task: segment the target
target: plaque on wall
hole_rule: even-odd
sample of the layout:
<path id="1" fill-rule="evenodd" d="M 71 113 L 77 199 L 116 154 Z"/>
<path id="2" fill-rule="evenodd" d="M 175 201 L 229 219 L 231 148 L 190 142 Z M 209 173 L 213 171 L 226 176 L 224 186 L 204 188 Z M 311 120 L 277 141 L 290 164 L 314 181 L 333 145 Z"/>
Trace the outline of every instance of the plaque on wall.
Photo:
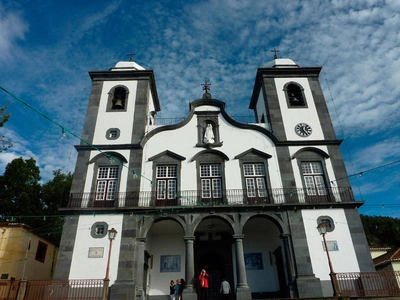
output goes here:
<path id="1" fill-rule="evenodd" d="M 338 244 L 336 240 L 331 240 L 333 241 L 329 241 L 325 242 L 327 243 L 328 251 L 339 251 Z M 322 245 L 325 252 L 326 251 L 324 243 L 322 241 Z"/>
<path id="2" fill-rule="evenodd" d="M 180 272 L 181 268 L 181 256 L 179 255 L 161 255 L 160 260 L 160 272 Z"/>
<path id="3" fill-rule="evenodd" d="M 90 247 L 89 250 L 88 254 L 88 258 L 103 258 L 104 254 L 104 247 Z"/>
<path id="4" fill-rule="evenodd" d="M 263 270 L 263 266 L 262 253 L 245 253 L 244 255 L 245 265 L 245 269 L 248 270 Z"/>

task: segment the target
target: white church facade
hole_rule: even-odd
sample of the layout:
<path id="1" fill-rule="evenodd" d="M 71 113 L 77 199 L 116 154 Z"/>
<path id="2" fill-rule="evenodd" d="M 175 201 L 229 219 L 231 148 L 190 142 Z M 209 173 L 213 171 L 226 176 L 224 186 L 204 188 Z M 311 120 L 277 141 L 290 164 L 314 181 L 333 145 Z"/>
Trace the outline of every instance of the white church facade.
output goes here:
<path id="1" fill-rule="evenodd" d="M 224 102 L 212 98 L 206 83 L 202 98 L 191 102 L 186 118 L 175 124 L 157 125 L 157 112 L 161 110 L 153 70 L 146 70 L 134 62 L 120 62 L 108 71 L 91 71 L 92 86 L 81 144 L 76 146 L 78 155 L 68 207 L 61 209 L 66 215 L 54 279 L 103 279 L 109 264 L 110 299 L 165 300 L 169 297 L 169 281 L 181 278 L 185 280 L 184 300 L 197 299 L 198 285 L 197 276 L 203 267 L 210 274 L 208 300 L 218 299 L 222 278 L 228 279 L 237 299 L 300 298 L 329 296 L 333 294 L 327 257 L 322 239 L 317 229 L 318 224 L 325 223 L 328 229 L 326 236 L 330 257 L 336 273 L 375 271 L 357 208 L 363 203 L 354 199 L 340 150 L 341 141 L 336 137 L 319 81 L 320 67 L 300 67 L 289 59 L 276 58 L 266 66 L 258 68 L 249 107 L 254 113 L 253 123 L 240 123 L 226 113 Z M 110 241 L 106 233 L 113 228 L 117 231 L 108 265 Z"/>

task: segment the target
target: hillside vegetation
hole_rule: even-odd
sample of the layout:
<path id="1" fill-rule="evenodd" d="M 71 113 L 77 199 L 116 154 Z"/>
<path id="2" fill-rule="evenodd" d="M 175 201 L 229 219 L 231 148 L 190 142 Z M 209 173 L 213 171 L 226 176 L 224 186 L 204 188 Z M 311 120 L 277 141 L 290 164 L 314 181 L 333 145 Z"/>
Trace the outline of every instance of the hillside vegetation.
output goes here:
<path id="1" fill-rule="evenodd" d="M 400 219 L 396 218 L 377 216 L 369 216 L 361 215 L 361 219 L 363 224 L 368 243 L 370 247 L 388 247 L 395 248 L 400 247 Z"/>

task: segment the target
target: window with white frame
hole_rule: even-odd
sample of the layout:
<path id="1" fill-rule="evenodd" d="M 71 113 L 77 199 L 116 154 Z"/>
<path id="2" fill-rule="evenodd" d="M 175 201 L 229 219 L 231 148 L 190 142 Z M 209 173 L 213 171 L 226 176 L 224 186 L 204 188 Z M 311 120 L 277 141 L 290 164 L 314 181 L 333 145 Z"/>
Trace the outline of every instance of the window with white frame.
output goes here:
<path id="1" fill-rule="evenodd" d="M 119 167 L 115 166 L 108 167 L 99 167 L 97 176 L 96 195 L 96 201 L 105 200 L 115 200 L 115 194 L 117 189 L 117 185 L 119 172 Z"/>
<path id="2" fill-rule="evenodd" d="M 169 166 L 157 166 L 156 174 L 157 190 L 157 200 L 172 199 L 176 199 L 177 187 L 177 165 L 171 165 Z"/>
<path id="3" fill-rule="evenodd" d="M 266 197 L 267 195 L 266 185 L 265 170 L 264 164 L 260 163 L 247 163 L 243 164 L 244 174 L 246 186 L 247 194 L 248 197 Z"/>
<path id="4" fill-rule="evenodd" d="M 202 198 L 213 199 L 222 198 L 222 181 L 221 164 L 201 164 L 200 167 L 200 174 L 201 186 Z"/>
<path id="5" fill-rule="evenodd" d="M 318 195 L 327 195 L 327 191 L 325 183 L 324 174 L 323 168 L 321 162 L 302 162 L 301 165 L 303 175 L 306 189 L 307 195 L 311 196 Z"/>

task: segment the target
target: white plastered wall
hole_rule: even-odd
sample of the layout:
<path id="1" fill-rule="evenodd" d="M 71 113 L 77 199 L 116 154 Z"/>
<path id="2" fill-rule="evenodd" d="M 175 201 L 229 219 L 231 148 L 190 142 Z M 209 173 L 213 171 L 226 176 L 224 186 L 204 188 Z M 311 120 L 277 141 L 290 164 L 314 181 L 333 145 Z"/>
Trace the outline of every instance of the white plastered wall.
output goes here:
<path id="1" fill-rule="evenodd" d="M 110 271 L 109 275 L 110 281 L 110 287 L 116 279 L 118 266 L 120 247 L 123 215 L 112 215 L 81 215 L 79 218 L 74 248 L 72 258 L 72 262 L 70 270 L 69 279 L 101 279 L 105 277 L 110 243 L 108 235 L 102 238 L 93 238 L 91 235 L 91 231 L 92 225 L 96 222 L 106 222 L 108 225 L 108 229 L 114 228 L 118 232 L 113 242 L 112 247 L 110 263 Z M 94 247 L 104 248 L 103 256 L 99 258 L 89 258 L 89 248 Z"/>
<path id="2" fill-rule="evenodd" d="M 234 157 L 252 148 L 268 154 L 272 156 L 268 161 L 269 178 L 273 188 L 281 187 L 281 180 L 275 147 L 271 140 L 263 134 L 257 131 L 248 129 L 240 129 L 229 124 L 220 114 L 219 119 L 219 128 L 220 140 L 223 144 L 222 146 L 213 148 L 213 150 L 222 152 L 230 159 L 225 162 L 225 177 L 226 189 L 242 189 L 242 183 L 239 160 Z M 152 180 L 153 162 L 147 159 L 168 150 L 186 158 L 182 162 L 181 179 L 181 190 L 197 190 L 197 177 L 196 162 L 191 160 L 196 154 L 207 149 L 202 147 L 196 147 L 197 141 L 197 119 L 195 116 L 190 122 L 183 127 L 170 131 L 165 131 L 158 133 L 149 139 L 144 148 L 144 156 L 142 170 L 142 175 Z M 143 179 L 141 189 L 145 191 L 151 190 L 151 183 Z M 211 108 L 201 106 L 206 110 L 211 110 Z"/>
<path id="3" fill-rule="evenodd" d="M 345 272 L 358 272 L 360 271 L 353 245 L 345 214 L 343 209 L 320 209 L 316 210 L 301 210 L 307 239 L 307 244 L 309 249 L 313 271 L 316 277 L 322 280 L 330 280 L 329 276 L 330 272 L 328 262 L 327 255 L 323 248 L 323 240 L 317 229 L 317 219 L 321 216 L 328 216 L 333 219 L 335 227 L 334 231 L 326 233 L 326 238 L 327 242 L 332 241 L 336 241 L 338 246 L 339 251 L 331 251 L 329 252 L 333 268 L 336 273 Z"/>

